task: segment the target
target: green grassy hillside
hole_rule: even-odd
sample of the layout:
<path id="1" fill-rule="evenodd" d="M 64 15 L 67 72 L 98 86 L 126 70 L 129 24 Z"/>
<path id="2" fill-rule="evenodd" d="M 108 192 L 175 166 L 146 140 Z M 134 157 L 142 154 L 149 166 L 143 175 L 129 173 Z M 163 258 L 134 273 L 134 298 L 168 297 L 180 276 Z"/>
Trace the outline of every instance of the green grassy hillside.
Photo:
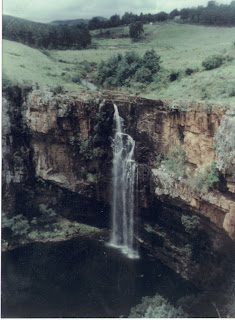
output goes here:
<path id="1" fill-rule="evenodd" d="M 11 16 L 3 15 L 2 20 L 2 38 L 7 40 L 14 41 L 27 45 L 34 48 L 43 49 L 58 49 L 62 50 L 69 49 L 77 49 L 86 48 L 91 42 L 91 37 L 89 31 L 85 25 L 73 24 L 57 25 L 53 25 L 45 23 L 40 23 Z"/>
<path id="2" fill-rule="evenodd" d="M 227 28 L 209 27 L 172 23 L 160 23 L 144 26 L 144 38 L 138 42 L 132 42 L 128 37 L 128 27 L 122 27 L 109 29 L 109 34 L 103 37 L 99 30 L 92 31 L 92 49 L 80 50 L 48 50 L 42 52 L 14 42 L 3 40 L 3 72 L 11 79 L 19 81 L 26 80 L 54 86 L 59 85 L 64 86 L 68 90 L 76 90 L 79 85 L 75 81 L 78 74 L 82 77 L 87 77 L 91 79 L 95 76 L 95 72 L 100 61 L 109 59 L 113 55 L 119 53 L 123 54 L 128 50 L 133 50 L 142 56 L 147 49 L 154 49 L 161 57 L 162 70 L 159 74 L 158 81 L 144 86 L 134 82 L 128 87 L 122 87 L 117 89 L 132 93 L 136 93 L 153 98 L 163 98 L 195 100 L 206 100 L 228 103 L 235 101 L 235 28 Z M 221 55 L 225 59 L 222 66 L 206 72 L 201 64 L 204 59 L 215 54 Z M 177 81 L 169 82 L 169 74 L 173 71 L 179 74 Z M 186 68 L 196 69 L 196 72 L 190 75 L 185 75 Z"/>
<path id="3" fill-rule="evenodd" d="M 26 82 L 30 84 L 38 83 L 40 85 L 46 85 L 52 87 L 63 86 L 67 90 L 74 91 L 79 88 L 79 84 L 73 82 L 72 79 L 77 73 L 76 64 L 66 64 L 55 61 L 50 57 L 50 51 L 42 51 L 35 49 L 29 47 L 19 43 L 6 40 L 3 40 L 3 82 L 5 77 L 14 83 L 16 82 L 21 83 Z"/>

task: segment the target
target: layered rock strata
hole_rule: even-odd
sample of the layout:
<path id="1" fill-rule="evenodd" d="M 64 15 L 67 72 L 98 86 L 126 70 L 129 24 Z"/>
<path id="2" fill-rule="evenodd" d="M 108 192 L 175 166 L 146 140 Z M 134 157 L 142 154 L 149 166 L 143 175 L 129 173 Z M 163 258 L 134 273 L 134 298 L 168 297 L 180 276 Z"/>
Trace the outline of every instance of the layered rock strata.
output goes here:
<path id="1" fill-rule="evenodd" d="M 31 160 L 35 176 L 78 195 L 109 204 L 112 160 L 113 112 L 113 103 L 118 106 L 119 112 L 125 122 L 126 131 L 136 140 L 136 151 L 135 158 L 138 164 L 139 179 L 138 183 L 136 219 L 139 231 L 136 237 L 140 244 L 146 246 L 156 256 L 187 279 L 205 281 L 207 277 L 215 279 L 225 266 L 221 261 L 227 261 L 231 255 L 233 242 L 235 235 L 234 174 L 233 170 L 234 156 L 232 144 L 234 133 L 234 113 L 219 106 L 212 106 L 145 99 L 113 92 L 99 92 L 83 91 L 75 96 L 65 94 L 57 95 L 45 90 L 35 90 L 29 94 L 27 101 L 27 111 L 25 117 L 30 135 L 30 144 Z M 172 170 L 168 170 L 166 165 L 170 150 L 175 146 L 184 151 L 184 174 L 177 174 Z M 203 185 L 195 185 L 198 177 L 204 177 L 216 159 L 216 165 L 219 170 L 219 181 L 208 186 L 202 178 Z M 222 148 L 223 141 L 226 141 L 226 148 Z M 228 133 L 227 123 L 230 129 Z M 209 271 L 215 269 L 214 273 Z M 10 134 L 6 131 L 6 136 Z"/>

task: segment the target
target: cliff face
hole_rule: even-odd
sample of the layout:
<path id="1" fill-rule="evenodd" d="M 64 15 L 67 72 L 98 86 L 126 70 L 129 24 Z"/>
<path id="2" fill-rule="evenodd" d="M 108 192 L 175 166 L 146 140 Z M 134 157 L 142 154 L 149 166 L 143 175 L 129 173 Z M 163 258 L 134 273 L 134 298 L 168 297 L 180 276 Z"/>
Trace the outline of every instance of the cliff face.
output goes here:
<path id="1" fill-rule="evenodd" d="M 11 95 L 11 99 L 3 95 L 2 104 L 2 155 L 3 159 L 2 166 L 2 189 L 3 201 L 2 205 L 3 211 L 9 211 L 12 215 L 17 210 L 18 198 L 17 194 L 20 194 L 22 188 L 25 188 L 31 178 L 30 175 L 35 173 L 31 162 L 30 141 L 29 134 L 25 116 L 26 106 L 26 100 L 27 92 L 22 92 L 20 88 L 14 87 Z"/>
<path id="2" fill-rule="evenodd" d="M 151 172 L 153 180 L 153 187 L 156 195 L 160 198 L 168 197 L 170 201 L 174 202 L 178 200 L 189 206 L 193 210 L 206 217 L 219 228 L 224 228 L 231 238 L 235 238 L 235 210 L 234 195 L 235 181 L 232 177 L 232 160 L 221 176 L 220 183 L 216 188 L 202 188 L 206 186 L 201 185 L 199 191 L 197 188 L 197 177 L 204 174 L 207 168 L 210 167 L 214 160 L 218 159 L 220 155 L 216 152 L 217 144 L 222 145 L 227 142 L 230 146 L 230 150 L 225 157 L 231 157 L 234 134 L 231 137 L 232 128 L 232 124 L 217 141 L 214 139 L 215 133 L 220 131 L 220 121 L 228 117 L 222 109 L 215 106 L 209 111 L 203 110 L 203 106 L 188 106 L 186 111 L 181 110 L 180 106 L 174 105 L 170 112 L 165 110 L 161 110 L 154 108 L 146 112 L 144 108 L 137 114 L 137 129 L 139 133 L 145 133 L 152 152 L 156 155 L 160 153 L 166 154 L 172 147 L 176 145 L 183 149 L 186 157 L 185 170 L 187 178 L 183 176 L 177 176 L 170 172 L 162 165 L 158 169 L 152 160 L 150 163 Z M 230 133 L 230 142 L 225 136 Z M 230 115 L 230 120 L 233 116 L 233 126 L 235 123 L 234 116 Z"/>
<path id="3" fill-rule="evenodd" d="M 26 118 L 29 131 L 33 166 L 36 176 L 70 191 L 88 198 L 109 203 L 112 160 L 111 138 L 113 134 L 113 104 L 117 104 L 120 114 L 124 119 L 127 131 L 136 141 L 135 158 L 138 164 L 139 179 L 138 184 L 138 213 L 135 220 L 138 227 L 136 238 L 141 245 L 147 246 L 152 253 L 186 278 L 201 282 L 217 277 L 224 265 L 224 261 L 228 261 L 231 253 L 232 241 L 235 236 L 235 211 L 234 198 L 235 186 L 232 169 L 232 163 L 234 156 L 230 138 L 226 138 L 232 131 L 226 132 L 227 124 L 234 125 L 234 113 L 227 114 L 220 106 L 186 105 L 147 99 L 110 92 L 81 92 L 79 96 L 55 95 L 46 91 L 35 90 L 28 96 Z M 225 151 L 221 145 L 226 140 L 226 156 L 224 160 Z M 212 183 L 213 175 L 217 175 L 219 181 Z M 220 171 L 218 176 L 217 168 L 213 168 L 214 159 Z M 176 153 L 170 153 L 177 146 Z"/>
<path id="4" fill-rule="evenodd" d="M 130 102 L 130 106 L 128 112 L 124 111 L 128 109 L 123 101 L 116 98 L 116 103 L 124 117 L 126 117 L 128 124 L 128 128 L 137 142 L 137 161 L 141 164 L 147 164 L 149 172 L 151 184 L 151 192 L 156 195 L 158 199 L 166 198 L 174 204 L 178 201 L 187 206 L 194 211 L 209 219 L 217 227 L 225 230 L 230 237 L 234 239 L 235 235 L 235 213 L 234 194 L 235 184 L 233 167 L 234 155 L 234 151 L 233 147 L 235 118 L 233 113 L 225 114 L 224 109 L 218 106 L 192 105 L 179 105 L 172 103 L 142 99 L 134 99 Z M 168 170 L 168 166 L 164 166 L 164 160 L 160 164 L 156 158 L 160 155 L 167 160 L 167 153 L 176 145 L 185 152 L 184 169 L 184 174 L 175 174 L 177 167 L 177 160 L 174 164 L 176 169 Z M 206 169 L 211 167 L 215 159 L 218 164 L 218 168 L 224 168 L 220 175 L 220 181 L 216 187 L 207 187 L 205 182 L 202 177 L 198 187 L 197 185 L 199 177 L 206 175 Z M 220 125 L 221 121 L 227 123 L 229 118 L 230 124 L 227 129 L 222 131 Z M 224 165 L 222 156 L 226 159 L 230 158 Z M 173 155 L 177 158 L 177 153 Z"/>
<path id="5" fill-rule="evenodd" d="M 107 103 L 102 105 L 99 97 L 95 97 L 84 95 L 80 98 L 63 96 L 54 97 L 52 93 L 39 91 L 31 94 L 28 100 L 28 110 L 26 116 L 30 130 L 32 134 L 32 147 L 34 151 L 33 159 L 36 172 L 36 176 L 57 184 L 62 187 L 87 197 L 92 197 L 99 200 L 106 189 L 110 178 L 107 174 L 109 168 L 111 164 L 112 156 L 110 150 L 110 142 L 109 138 L 112 134 L 112 118 L 113 108 L 112 104 Z"/>

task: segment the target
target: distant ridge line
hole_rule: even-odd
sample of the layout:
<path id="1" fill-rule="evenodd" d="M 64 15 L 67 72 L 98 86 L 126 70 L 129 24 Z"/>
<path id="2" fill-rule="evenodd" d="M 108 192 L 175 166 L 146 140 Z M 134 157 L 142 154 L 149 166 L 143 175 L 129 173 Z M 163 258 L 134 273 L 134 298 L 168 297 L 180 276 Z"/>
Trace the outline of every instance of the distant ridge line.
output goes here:
<path id="1" fill-rule="evenodd" d="M 62 24 L 70 24 L 68 25 L 75 24 L 79 24 L 81 23 L 88 24 L 90 20 L 88 19 L 75 19 L 71 20 L 56 20 L 48 23 L 53 25 Z"/>
<path id="2" fill-rule="evenodd" d="M 64 20 L 55 20 L 51 22 L 48 23 L 50 24 L 54 24 L 52 25 L 61 24 L 70 24 L 68 25 L 75 24 L 82 24 L 80 23 L 88 24 L 91 19 L 86 19 L 80 18 L 80 19 Z M 101 21 L 105 21 L 109 19 L 102 17 L 95 17 L 97 18 Z"/>

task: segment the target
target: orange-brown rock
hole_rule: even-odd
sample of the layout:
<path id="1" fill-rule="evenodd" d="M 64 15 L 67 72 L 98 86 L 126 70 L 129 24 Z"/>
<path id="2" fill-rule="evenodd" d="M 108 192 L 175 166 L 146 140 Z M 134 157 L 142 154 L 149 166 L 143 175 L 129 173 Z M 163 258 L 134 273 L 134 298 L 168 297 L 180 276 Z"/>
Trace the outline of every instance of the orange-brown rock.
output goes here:
<path id="1" fill-rule="evenodd" d="M 138 191 L 135 221 L 138 225 L 136 239 L 162 261 L 185 278 L 203 282 L 209 279 L 216 279 L 223 271 L 231 255 L 232 240 L 235 236 L 235 211 L 234 196 L 235 188 L 233 167 L 234 155 L 233 143 L 234 127 L 234 112 L 218 106 L 209 106 L 202 104 L 154 100 L 108 91 L 101 92 L 81 91 L 76 95 L 61 94 L 55 95 L 49 91 L 40 89 L 29 93 L 27 101 L 19 96 L 17 101 L 4 100 L 3 147 L 4 160 L 3 169 L 4 210 L 11 216 L 24 210 L 26 215 L 30 215 L 35 200 L 35 213 L 41 203 L 49 204 L 68 219 L 84 219 L 88 216 L 89 223 L 109 226 L 112 161 L 113 111 L 113 104 L 117 104 L 120 114 L 124 120 L 127 133 L 133 137 L 136 143 L 135 158 L 138 165 Z M 184 174 L 177 174 L 166 166 L 168 153 L 175 146 L 179 146 L 185 153 Z M 215 159 L 220 181 L 208 187 L 204 179 L 198 188 L 196 177 L 204 177 L 206 168 L 211 166 Z M 189 233 L 182 220 L 185 216 L 196 220 L 195 230 Z M 27 109 L 26 113 L 20 104 L 23 100 Z M 84 207 L 89 211 L 78 208 L 82 202 Z"/>
<path id="2" fill-rule="evenodd" d="M 227 191 L 211 190 L 207 192 L 197 192 L 191 188 L 185 179 L 179 179 L 160 169 L 155 171 L 154 158 L 161 152 L 166 155 L 169 150 L 175 145 L 181 146 L 186 152 L 188 176 L 192 175 L 192 179 L 196 172 L 204 172 L 216 157 L 213 138 L 225 113 L 223 108 L 216 106 L 208 107 L 202 104 L 184 104 L 158 101 L 130 96 L 119 93 L 104 92 L 103 95 L 94 93 L 90 96 L 83 92 L 79 97 L 55 96 L 47 92 L 33 92 L 29 98 L 28 102 L 27 121 L 34 138 L 32 144 L 34 151 L 34 157 L 36 174 L 44 179 L 54 182 L 75 192 L 82 193 L 87 191 L 89 185 L 96 185 L 94 189 L 97 193 L 97 181 L 82 177 L 79 171 L 87 165 L 83 160 L 79 159 L 79 153 L 74 159 L 74 154 L 68 142 L 73 136 L 86 140 L 94 134 L 94 128 L 97 123 L 93 115 L 101 112 L 113 103 L 117 104 L 120 112 L 125 120 L 127 128 L 138 143 L 138 139 L 142 146 L 146 144 L 149 152 L 148 167 L 152 169 L 155 194 L 159 197 L 167 195 L 169 199 L 179 199 L 188 205 L 199 214 L 209 218 L 217 227 L 225 230 L 232 239 L 235 235 L 234 222 L 235 217 L 234 204 L 234 184 L 231 179 L 225 180 Z M 103 190 L 99 190 L 98 195 L 102 195 L 108 202 L 109 195 Z M 111 162 L 106 165 L 106 171 L 110 176 Z M 97 167 L 97 159 L 92 159 L 93 166 Z M 88 196 L 96 196 L 90 190 Z M 89 113 L 90 108 L 94 113 Z M 104 138 L 108 141 L 108 136 Z M 80 163 L 80 167 L 75 165 Z"/>

